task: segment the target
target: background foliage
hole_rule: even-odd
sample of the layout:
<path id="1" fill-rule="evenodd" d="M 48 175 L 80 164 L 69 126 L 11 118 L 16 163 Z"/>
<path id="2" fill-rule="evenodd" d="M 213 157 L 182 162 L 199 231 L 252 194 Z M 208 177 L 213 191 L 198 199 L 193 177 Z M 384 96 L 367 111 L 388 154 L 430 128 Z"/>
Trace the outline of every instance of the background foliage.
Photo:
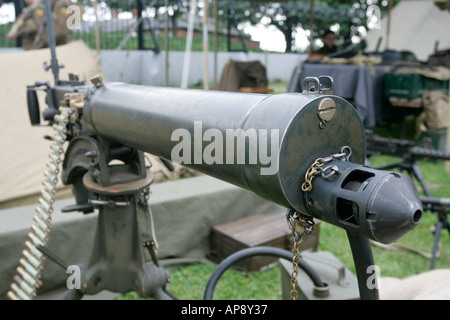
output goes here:
<path id="1" fill-rule="evenodd" d="M 218 0 L 218 10 L 219 24 L 223 30 L 227 24 L 228 9 L 232 9 L 233 14 L 241 29 L 244 24 L 256 25 L 260 24 L 276 27 L 284 36 L 286 43 L 286 52 L 292 52 L 296 50 L 294 46 L 297 28 L 302 28 L 315 39 L 321 38 L 325 31 L 330 28 L 337 33 L 337 42 L 341 50 L 352 43 L 352 38 L 358 38 L 362 39 L 367 28 L 367 8 L 371 5 L 377 5 L 381 10 L 382 15 L 386 13 L 388 5 L 388 0 L 314 0 L 314 23 L 310 26 L 310 0 L 294 1 L 271 2 L 254 0 L 250 1 Z M 118 12 L 129 12 L 136 8 L 138 1 L 142 1 L 143 7 L 149 10 L 155 19 L 164 20 L 166 0 L 99 0 L 105 7 Z M 181 19 L 187 22 L 187 18 L 190 0 L 169 0 L 170 5 L 168 9 L 173 34 L 176 38 Z M 94 0 L 75 0 L 85 6 L 92 7 Z M 203 16 L 203 0 L 198 0 L 198 13 Z M 213 16 L 213 0 L 209 0 L 209 18 Z M 1 0 L 0 4 L 13 2 L 22 0 Z M 401 0 L 393 0 L 394 4 Z"/>

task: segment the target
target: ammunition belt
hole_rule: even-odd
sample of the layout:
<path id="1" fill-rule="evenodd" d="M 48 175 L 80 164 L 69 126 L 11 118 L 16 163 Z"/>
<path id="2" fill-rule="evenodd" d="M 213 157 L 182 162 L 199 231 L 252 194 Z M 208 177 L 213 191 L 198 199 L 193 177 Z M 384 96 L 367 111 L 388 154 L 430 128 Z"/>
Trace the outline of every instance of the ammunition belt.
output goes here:
<path id="1" fill-rule="evenodd" d="M 36 212 L 33 218 L 33 223 L 25 244 L 25 248 L 22 252 L 23 257 L 19 261 L 19 265 L 16 269 L 17 273 L 14 277 L 14 281 L 10 286 L 7 297 L 12 300 L 32 300 L 36 295 L 37 289 L 42 285 L 41 276 L 45 256 L 37 247 L 41 246 L 45 247 L 52 225 L 53 204 L 55 200 L 56 190 L 62 161 L 61 156 L 64 152 L 63 145 L 66 140 L 67 126 L 69 120 L 69 116 L 75 111 L 71 108 L 60 108 L 60 113 L 54 117 L 54 131 L 53 142 L 50 147 L 49 161 L 47 164 L 47 169 L 44 173 L 45 179 L 42 184 L 41 195 L 38 201 L 39 203 L 35 210 Z"/>

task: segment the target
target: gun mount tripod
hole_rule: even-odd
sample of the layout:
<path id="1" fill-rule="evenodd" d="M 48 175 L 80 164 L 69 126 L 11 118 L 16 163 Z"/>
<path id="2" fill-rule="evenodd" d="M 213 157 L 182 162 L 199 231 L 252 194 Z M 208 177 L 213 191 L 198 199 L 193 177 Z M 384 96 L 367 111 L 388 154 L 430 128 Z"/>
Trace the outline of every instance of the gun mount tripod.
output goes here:
<path id="1" fill-rule="evenodd" d="M 115 148 L 109 146 L 107 151 L 96 139 L 78 137 L 72 140 L 67 152 L 63 167 L 63 179 L 65 183 L 73 183 L 82 178 L 82 184 L 76 183 L 78 187 L 74 189 L 77 199 L 84 198 L 88 202 L 66 208 L 65 212 L 98 208 L 99 212 L 97 228 L 93 249 L 89 263 L 81 264 L 82 288 L 76 291 L 72 290 L 65 298 L 70 299 L 80 298 L 85 294 L 94 294 L 104 290 L 124 293 L 132 291 L 136 291 L 143 297 L 153 296 L 157 299 L 170 299 L 174 297 L 165 289 L 168 282 L 168 273 L 163 269 L 159 267 L 154 248 L 155 242 L 150 231 L 152 222 L 148 205 L 149 187 L 153 180 L 153 173 L 146 168 L 143 153 L 130 148 L 123 147 Z M 147 265 L 145 253 L 148 248 L 153 263 Z M 108 165 L 114 159 L 121 160 L 124 164 Z M 88 172 L 81 170 L 87 166 Z"/>
<path id="2" fill-rule="evenodd" d="M 434 213 L 436 213 L 438 221 L 436 222 L 434 231 L 435 235 L 434 239 L 432 257 L 431 259 L 430 270 L 434 269 L 440 237 L 443 229 L 447 229 L 450 235 L 450 224 L 448 219 L 448 215 L 450 212 L 450 198 L 437 198 L 426 196 L 428 197 L 419 197 L 423 204 L 425 209 L 429 210 Z"/>

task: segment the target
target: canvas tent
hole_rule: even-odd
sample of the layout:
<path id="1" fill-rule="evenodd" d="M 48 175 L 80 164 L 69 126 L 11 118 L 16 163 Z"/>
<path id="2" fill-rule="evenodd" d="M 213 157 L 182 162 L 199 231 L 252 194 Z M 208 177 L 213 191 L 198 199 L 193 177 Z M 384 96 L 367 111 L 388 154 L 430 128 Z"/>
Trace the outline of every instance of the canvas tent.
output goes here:
<path id="1" fill-rule="evenodd" d="M 5 202 L 26 197 L 35 194 L 39 194 L 41 185 L 44 179 L 43 173 L 46 169 L 50 144 L 48 140 L 43 139 L 44 135 L 53 135 L 51 127 L 32 127 L 29 119 L 26 98 L 26 86 L 31 85 L 38 81 L 47 81 L 53 84 L 53 76 L 51 72 L 44 72 L 43 62 L 50 62 L 50 49 L 40 49 L 39 50 L 21 51 L 1 54 L 0 65 L 1 74 L 0 81 L 0 94 L 2 98 L 0 104 L 1 113 L 0 124 L 1 141 L 0 174 L 0 205 Z M 98 58 L 81 40 L 57 47 L 58 62 L 65 66 L 60 72 L 60 79 L 68 79 L 68 73 L 78 74 L 81 80 L 87 80 L 96 74 L 101 73 Z M 41 111 L 45 108 L 44 94 L 39 94 Z"/>
<path id="2" fill-rule="evenodd" d="M 413 52 L 419 60 L 426 61 L 434 51 L 436 41 L 439 42 L 438 49 L 445 49 L 450 48 L 450 37 L 448 33 L 450 29 L 450 12 L 447 10 L 441 10 L 432 0 L 403 0 L 392 9 L 390 18 L 391 22 L 389 35 L 388 48 L 386 48 L 387 40 L 387 29 L 388 19 L 387 14 L 381 21 L 381 28 L 377 29 L 373 29 L 369 31 L 366 38 L 367 44 L 367 51 L 375 51 L 379 38 L 383 37 L 379 49 L 381 51 L 388 49 L 403 51 L 404 50 Z"/>
<path id="3" fill-rule="evenodd" d="M 26 87 L 38 81 L 47 81 L 53 84 L 53 76 L 51 72 L 44 72 L 43 62 L 50 62 L 50 49 L 44 49 L 25 51 L 17 51 L 0 54 L 0 109 L 1 113 L 0 122 L 0 144 L 1 148 L 0 165 L 0 209 L 36 203 L 39 196 L 50 149 L 50 141 L 43 139 L 44 135 L 53 136 L 53 129 L 49 127 L 32 127 L 29 118 L 26 99 Z M 69 73 L 73 73 L 89 83 L 89 79 L 98 74 L 102 74 L 99 57 L 82 41 L 77 41 L 57 47 L 56 51 L 59 64 L 64 65 L 59 74 L 60 79 L 67 80 Z M 164 177 L 170 174 L 158 158 L 147 155 L 152 165 L 152 170 L 156 175 Z M 72 196 L 70 188 L 63 188 L 59 181 L 60 192 L 56 193 L 58 197 Z M 45 103 L 45 96 L 42 92 L 39 96 L 41 111 L 48 106 Z"/>
<path id="4" fill-rule="evenodd" d="M 266 69 L 263 64 L 259 61 L 252 61 L 246 62 L 229 60 L 226 64 L 223 70 L 219 86 L 219 90 L 226 91 L 238 91 L 242 87 L 252 87 L 250 88 L 259 87 L 267 87 L 268 81 L 266 73 Z"/>

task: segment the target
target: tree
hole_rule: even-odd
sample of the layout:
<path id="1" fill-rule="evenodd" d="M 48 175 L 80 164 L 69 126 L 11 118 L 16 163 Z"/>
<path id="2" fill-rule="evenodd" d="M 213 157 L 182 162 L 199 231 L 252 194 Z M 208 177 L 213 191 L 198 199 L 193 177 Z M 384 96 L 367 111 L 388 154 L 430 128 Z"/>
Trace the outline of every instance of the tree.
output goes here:
<path id="1" fill-rule="evenodd" d="M 293 52 L 295 29 L 300 28 L 311 31 L 313 39 L 321 38 L 324 32 L 332 26 L 338 28 L 338 42 L 349 45 L 353 36 L 360 36 L 360 27 L 367 28 L 366 10 L 370 4 L 378 5 L 384 14 L 387 10 L 388 0 L 314 0 L 314 24 L 310 26 L 310 0 L 299 1 L 269 2 L 261 0 L 250 1 L 218 0 L 219 8 L 219 16 L 222 26 L 227 25 L 227 8 L 232 8 L 237 21 L 241 23 L 249 23 L 256 25 L 262 22 L 274 26 L 283 33 L 287 44 L 286 51 Z M 174 33 L 176 37 L 180 18 L 189 12 L 190 0 L 170 0 L 168 11 Z M 137 0 L 103 0 L 109 7 L 129 11 L 135 5 Z M 166 0 L 142 0 L 147 7 L 151 5 L 155 10 L 156 16 L 165 14 Z M 80 2 L 92 2 L 92 0 L 76 0 Z M 211 17 L 213 8 L 211 4 L 209 13 Z M 5 2 L 14 0 L 0 0 Z M 394 0 L 394 4 L 400 1 Z"/>
<path id="2" fill-rule="evenodd" d="M 110 9 L 115 9 L 119 11 L 120 12 L 124 11 L 126 12 L 130 11 L 134 8 L 136 8 L 136 0 L 104 0 L 104 1 Z M 84 0 L 82 1 L 87 1 L 85 0 Z"/>
<path id="3" fill-rule="evenodd" d="M 170 0 L 169 5 L 169 14 L 170 20 L 172 24 L 172 31 L 174 36 L 177 36 L 179 18 L 189 12 L 190 8 L 189 9 L 190 1 L 188 0 Z M 165 8 L 165 0 L 157 0 L 152 2 L 156 12 L 156 15 L 160 15 L 161 13 L 165 13 L 165 11 L 161 9 Z"/>
<path id="4" fill-rule="evenodd" d="M 293 36 L 294 30 L 298 27 L 312 31 L 312 38 L 320 38 L 327 29 L 334 25 L 338 26 L 339 32 L 339 36 L 344 43 L 349 43 L 352 36 L 358 36 L 360 26 L 367 28 L 366 24 L 367 22 L 366 11 L 369 4 L 379 5 L 382 12 L 387 12 L 387 0 L 381 4 L 382 0 L 314 0 L 314 21 L 313 26 L 310 26 L 310 1 L 267 2 L 261 1 L 243 1 L 219 0 L 220 12 L 222 19 L 226 19 L 225 13 L 227 7 L 232 7 L 237 18 L 242 22 L 249 22 L 255 25 L 261 22 L 263 17 L 268 24 L 274 26 L 283 33 L 287 46 L 286 51 L 289 52 L 293 51 Z M 394 0 L 395 3 L 401 0 Z"/>

